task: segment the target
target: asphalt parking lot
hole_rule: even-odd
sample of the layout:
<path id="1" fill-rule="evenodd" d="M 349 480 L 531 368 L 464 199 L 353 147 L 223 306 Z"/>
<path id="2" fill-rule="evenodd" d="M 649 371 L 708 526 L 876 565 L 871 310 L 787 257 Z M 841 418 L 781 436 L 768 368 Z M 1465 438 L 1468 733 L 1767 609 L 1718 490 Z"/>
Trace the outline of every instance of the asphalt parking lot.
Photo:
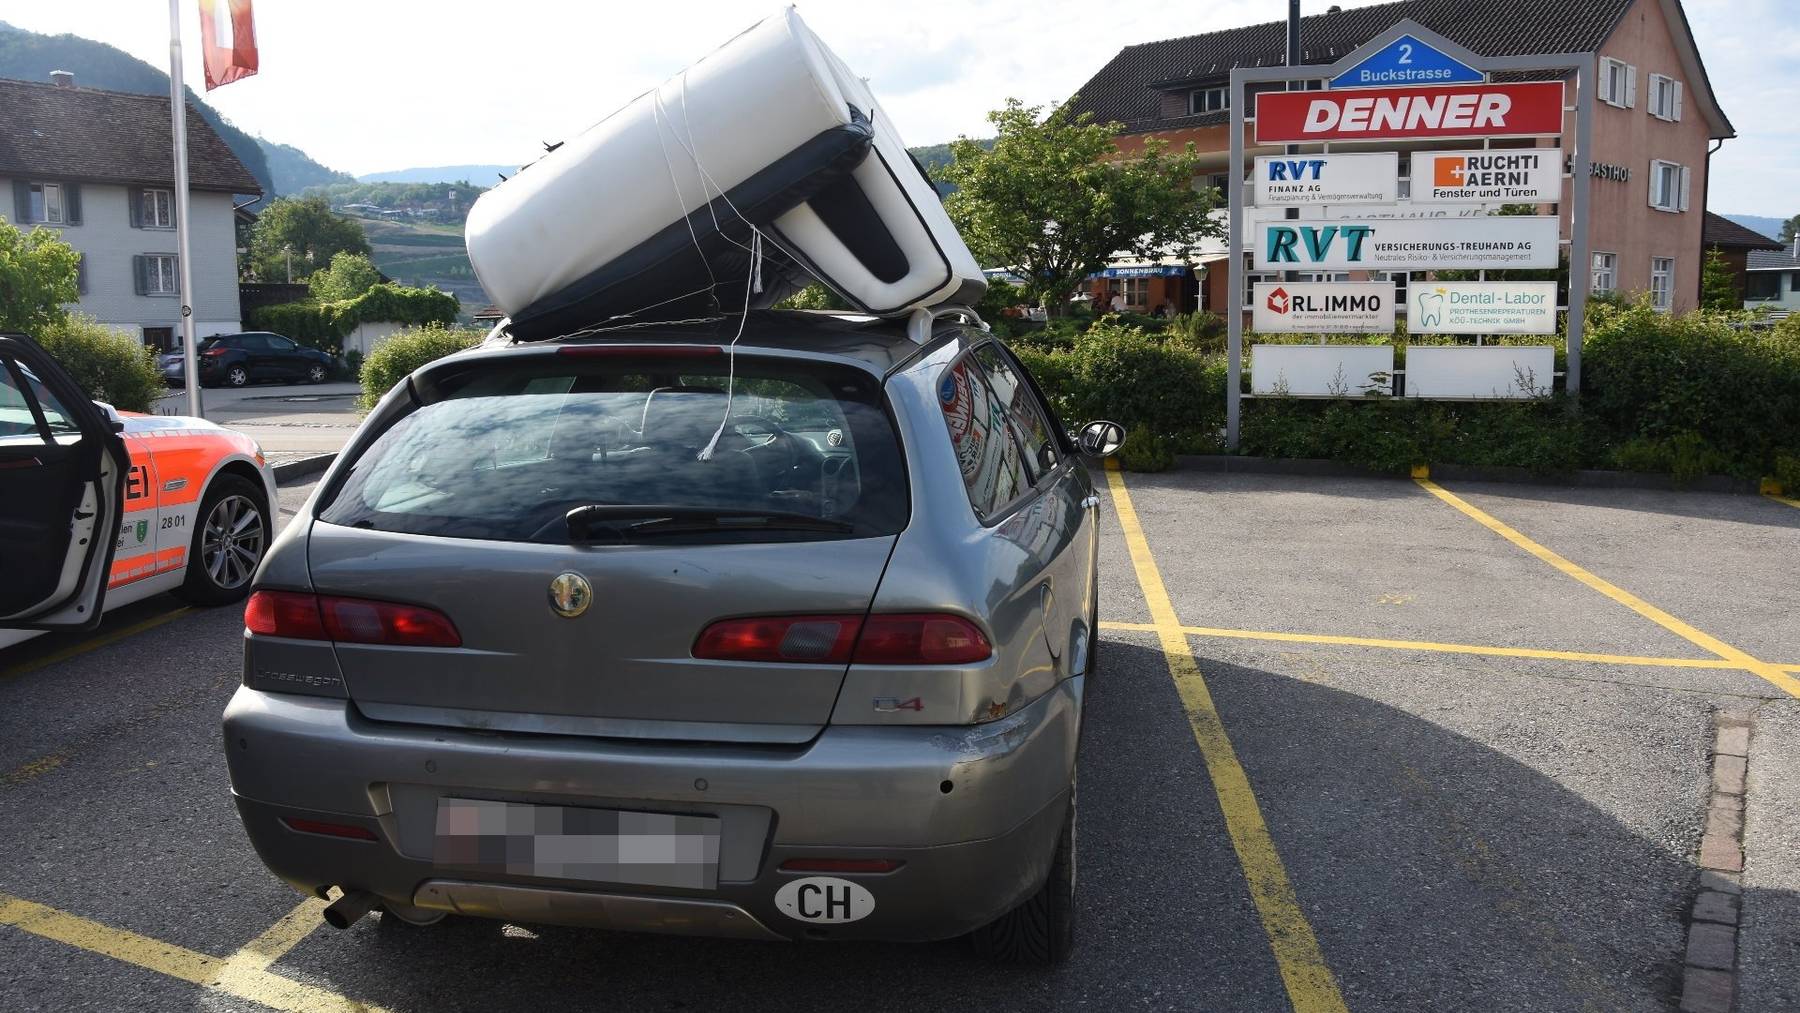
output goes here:
<path id="1" fill-rule="evenodd" d="M 1800 1009 L 1800 508 L 1768 497 L 1175 472 L 1111 475 L 1103 550 L 1103 670 L 1090 686 L 1081 773 L 1079 945 L 1073 961 L 1052 971 L 990 967 L 959 946 L 785 945 L 670 938 L 456 920 L 422 930 L 371 917 L 340 933 L 318 925 L 317 908 L 268 877 L 241 834 L 229 798 L 216 721 L 238 678 L 240 617 L 235 610 L 181 611 L 167 598 L 128 608 L 89 638 L 45 638 L 0 654 L 0 1009 L 781 1010 L 1093 1009 L 1196 1010 L 1672 1010 L 1678 1008 L 1714 783 L 1718 723 L 1749 722 L 1740 876 L 1705 882 L 1737 890 L 1736 1010 Z M 290 510 L 311 488 L 283 489 Z"/>

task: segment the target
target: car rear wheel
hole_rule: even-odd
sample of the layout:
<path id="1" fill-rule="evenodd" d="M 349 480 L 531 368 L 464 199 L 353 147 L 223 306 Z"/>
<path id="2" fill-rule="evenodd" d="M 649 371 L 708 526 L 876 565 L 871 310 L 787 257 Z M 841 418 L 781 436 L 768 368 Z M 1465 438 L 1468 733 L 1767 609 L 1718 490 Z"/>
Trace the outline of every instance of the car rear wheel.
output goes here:
<path id="1" fill-rule="evenodd" d="M 249 382 L 249 375 L 247 368 L 241 365 L 234 365 L 229 368 L 225 375 L 225 383 L 232 387 L 243 387 Z"/>
<path id="2" fill-rule="evenodd" d="M 318 384 L 325 381 L 327 374 L 326 368 L 323 364 L 315 363 L 309 367 L 307 374 L 308 381 L 313 384 Z"/>
<path id="3" fill-rule="evenodd" d="M 186 580 L 177 593 L 185 599 L 201 605 L 222 605 L 241 600 L 248 592 L 252 577 L 266 550 L 273 531 L 268 506 L 263 501 L 261 490 L 242 477 L 226 474 L 215 478 L 202 500 L 189 552 Z"/>
<path id="4" fill-rule="evenodd" d="M 1007 914 L 971 934 L 978 955 L 997 962 L 1050 965 L 1064 962 L 1073 951 L 1076 876 L 1076 791 L 1072 782 L 1064 824 L 1058 839 L 1050 870 L 1043 888 Z"/>

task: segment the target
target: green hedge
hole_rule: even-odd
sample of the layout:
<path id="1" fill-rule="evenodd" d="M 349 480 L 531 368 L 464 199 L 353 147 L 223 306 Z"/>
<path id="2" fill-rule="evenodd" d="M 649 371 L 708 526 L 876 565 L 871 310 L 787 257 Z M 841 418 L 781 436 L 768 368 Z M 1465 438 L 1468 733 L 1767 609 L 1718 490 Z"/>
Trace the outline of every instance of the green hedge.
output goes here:
<path id="1" fill-rule="evenodd" d="M 1622 309 L 1604 308 L 1591 316 L 1583 353 L 1583 408 L 1608 441 L 1632 457 L 1620 465 L 1681 472 L 1699 467 L 1749 477 L 1774 474 L 1780 454 L 1800 454 L 1800 322 L 1791 318 L 1772 330 L 1744 326 L 1743 314 L 1694 313 L 1674 318 L 1639 304 Z"/>
<path id="2" fill-rule="evenodd" d="M 1742 312 L 1669 315 L 1642 306 L 1599 303 L 1590 312 L 1585 347 L 1582 397 L 1500 402 L 1435 402 L 1376 397 L 1340 400 L 1263 397 L 1243 401 L 1239 452 L 1261 456 L 1332 459 L 1393 473 L 1421 464 L 1514 466 L 1545 474 L 1600 468 L 1668 473 L 1683 481 L 1707 474 L 1775 478 L 1788 488 L 1800 488 L 1800 316 L 1769 329 Z M 1071 426 L 1099 417 L 1120 421 L 1134 437 L 1120 457 L 1127 468 L 1166 468 L 1168 454 L 1219 452 L 1227 374 L 1213 321 L 1203 317 L 1168 321 L 1110 316 L 1065 318 L 1015 334 L 1008 340 Z M 1556 345 L 1558 370 L 1565 360 L 1562 337 L 1509 340 Z M 1406 336 L 1374 335 L 1366 343 L 1405 342 Z M 1246 348 L 1261 337 L 1246 335 Z"/>
<path id="3" fill-rule="evenodd" d="M 260 307 L 251 311 L 244 320 L 247 329 L 273 331 L 334 355 L 340 354 L 344 337 L 362 322 L 390 322 L 410 326 L 453 325 L 461 304 L 454 295 L 429 288 L 409 287 L 388 283 L 376 285 L 356 298 L 327 303 L 299 302 Z"/>
<path id="4" fill-rule="evenodd" d="M 362 362 L 360 376 L 362 390 L 360 405 L 364 412 L 372 409 L 389 390 L 419 368 L 435 360 L 476 345 L 485 336 L 480 331 L 447 328 L 438 323 L 398 333 L 378 343 Z"/>
<path id="5" fill-rule="evenodd" d="M 1225 360 L 1220 356 L 1199 356 L 1166 335 L 1156 335 L 1105 318 L 1065 348 L 1013 343 L 1013 348 L 1045 392 L 1065 424 L 1075 426 L 1097 419 L 1109 419 L 1125 426 L 1129 435 L 1137 433 L 1123 463 L 1158 464 L 1166 453 L 1210 451 L 1217 448 L 1217 432 L 1224 424 Z"/>
<path id="6" fill-rule="evenodd" d="M 148 413 L 155 399 L 169 392 L 155 364 L 153 353 L 134 336 L 105 326 L 82 314 L 70 314 L 62 320 L 45 324 L 37 332 L 36 339 L 71 375 L 75 382 L 95 400 L 109 403 L 119 410 Z"/>

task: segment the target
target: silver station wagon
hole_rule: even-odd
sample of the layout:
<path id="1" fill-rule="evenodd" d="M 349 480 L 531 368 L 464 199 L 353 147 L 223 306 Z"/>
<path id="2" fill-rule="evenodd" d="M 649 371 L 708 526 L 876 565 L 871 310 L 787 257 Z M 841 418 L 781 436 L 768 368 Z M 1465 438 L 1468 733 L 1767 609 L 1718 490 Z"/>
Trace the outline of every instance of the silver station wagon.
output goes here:
<path id="1" fill-rule="evenodd" d="M 789 312 L 752 312 L 736 345 L 739 318 L 531 343 L 497 339 L 419 370 L 384 399 L 266 555 L 246 610 L 244 681 L 223 716 L 232 788 L 248 837 L 273 873 L 308 894 L 342 889 L 325 916 L 341 928 L 372 909 L 415 925 L 447 914 L 757 939 L 933 940 L 971 934 L 979 950 L 1002 960 L 1057 961 L 1073 944 L 1076 772 L 1086 678 L 1094 671 L 1098 496 L 1079 455 L 1113 452 L 1123 432 L 1094 422 L 1072 441 L 1015 358 L 959 310 L 925 326 Z"/>

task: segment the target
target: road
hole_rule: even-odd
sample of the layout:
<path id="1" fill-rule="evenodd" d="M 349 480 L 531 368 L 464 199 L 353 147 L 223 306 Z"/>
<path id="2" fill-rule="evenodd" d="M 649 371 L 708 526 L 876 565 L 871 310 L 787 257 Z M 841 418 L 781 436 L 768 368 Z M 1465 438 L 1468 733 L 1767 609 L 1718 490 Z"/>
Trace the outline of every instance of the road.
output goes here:
<path id="1" fill-rule="evenodd" d="M 93 637 L 39 640 L 0 654 L 0 942 L 0 1009 L 779 1010 L 1605 1010 L 1675 1010 L 1681 997 L 1691 908 L 1704 885 L 1727 888 L 1743 918 L 1735 964 L 1736 1010 L 1760 1013 L 1800 1009 L 1800 660 L 1800 508 L 1765 497 L 1171 472 L 1109 477 L 1103 548 L 1101 673 L 1091 682 L 1081 764 L 1079 950 L 1070 964 L 1050 971 L 986 966 L 957 943 L 917 946 L 758 944 L 453 920 L 426 930 L 369 917 L 343 933 L 317 926 L 317 909 L 268 877 L 243 838 L 229 799 L 216 721 L 238 678 L 240 621 L 235 609 L 175 612 L 172 600 L 142 603 Z M 1741 876 L 1700 874 L 1699 854 L 1724 756 L 1713 756 L 1719 721 L 1748 719 Z M 290 511 L 313 487 L 282 490 Z"/>
<path id="2" fill-rule="evenodd" d="M 339 450 L 361 422 L 355 408 L 360 386 L 354 383 L 327 383 L 316 385 L 252 385 L 241 388 L 215 388 L 202 390 L 203 408 L 206 418 L 254 437 L 275 462 Z M 179 390 L 155 403 L 155 414 L 187 414 L 185 393 Z"/>

